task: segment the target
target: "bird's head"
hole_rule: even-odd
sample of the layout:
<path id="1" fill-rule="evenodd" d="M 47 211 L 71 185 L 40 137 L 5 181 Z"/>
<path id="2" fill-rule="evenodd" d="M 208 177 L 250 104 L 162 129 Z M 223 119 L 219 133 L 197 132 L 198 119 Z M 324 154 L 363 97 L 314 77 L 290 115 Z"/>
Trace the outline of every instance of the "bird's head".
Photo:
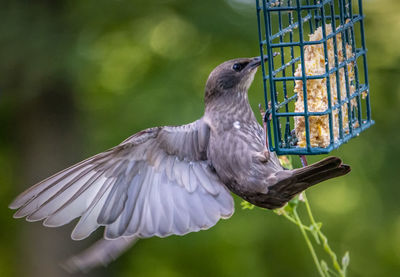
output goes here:
<path id="1" fill-rule="evenodd" d="M 205 93 L 205 102 L 208 103 L 216 99 L 220 99 L 222 97 L 229 97 L 232 95 L 236 95 L 240 93 L 246 94 L 254 78 L 254 76 L 262 62 L 260 57 L 255 57 L 253 58 L 240 58 L 227 61 L 217 66 L 210 74 L 206 84 Z M 268 59 L 265 55 L 264 60 Z"/>

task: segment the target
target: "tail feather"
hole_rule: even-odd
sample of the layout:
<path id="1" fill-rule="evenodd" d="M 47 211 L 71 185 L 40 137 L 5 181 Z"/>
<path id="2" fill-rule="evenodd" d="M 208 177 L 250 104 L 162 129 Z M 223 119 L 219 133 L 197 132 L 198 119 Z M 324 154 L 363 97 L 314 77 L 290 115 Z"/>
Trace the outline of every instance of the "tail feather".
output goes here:
<path id="1" fill-rule="evenodd" d="M 350 172 L 351 170 L 350 166 L 346 165 L 339 165 L 339 167 L 326 170 L 310 175 L 306 176 L 300 180 L 297 180 L 289 186 L 286 187 L 286 192 L 289 192 L 289 198 L 291 198 L 310 187 L 327 180 L 341 176 L 342 176 Z"/>
<path id="2" fill-rule="evenodd" d="M 320 161 L 305 167 L 300 168 L 292 170 L 293 174 L 293 177 L 297 179 L 298 182 L 302 182 L 305 178 L 306 179 L 315 174 L 319 174 L 322 172 L 327 171 L 338 168 L 342 163 L 341 159 L 337 157 L 329 157 Z"/>
<path id="3" fill-rule="evenodd" d="M 342 164 L 338 167 L 333 169 L 322 171 L 316 174 L 312 175 L 302 180 L 310 186 L 312 186 L 319 183 L 329 179 L 345 175 L 351 171 L 351 167 L 348 165 Z"/>
<path id="4" fill-rule="evenodd" d="M 257 193 L 253 195 L 247 195 L 244 199 L 258 206 L 270 209 L 278 208 L 283 206 L 295 196 L 310 187 L 326 180 L 347 174 L 351 170 L 350 166 L 343 164 L 340 158 L 334 157 L 329 157 L 318 162 L 302 168 L 291 170 L 291 174 L 283 174 L 283 172 L 278 173 L 277 178 L 278 176 L 279 181 L 268 187 L 268 193 Z"/>

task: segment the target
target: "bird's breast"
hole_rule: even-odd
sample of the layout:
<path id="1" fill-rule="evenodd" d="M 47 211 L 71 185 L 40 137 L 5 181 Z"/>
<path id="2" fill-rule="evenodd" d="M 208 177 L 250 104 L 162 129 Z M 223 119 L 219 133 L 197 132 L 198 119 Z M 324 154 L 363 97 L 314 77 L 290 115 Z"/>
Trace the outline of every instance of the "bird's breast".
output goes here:
<path id="1" fill-rule="evenodd" d="M 265 150 L 263 131 L 261 127 L 257 122 L 253 123 L 250 123 L 239 120 L 232 120 L 229 124 L 225 124 L 223 128 L 211 130 L 208 152 L 208 157 L 213 166 L 221 178 L 226 181 L 234 179 L 236 180 L 243 176 L 247 175 L 250 171 L 254 170 L 254 158 L 258 152 Z"/>

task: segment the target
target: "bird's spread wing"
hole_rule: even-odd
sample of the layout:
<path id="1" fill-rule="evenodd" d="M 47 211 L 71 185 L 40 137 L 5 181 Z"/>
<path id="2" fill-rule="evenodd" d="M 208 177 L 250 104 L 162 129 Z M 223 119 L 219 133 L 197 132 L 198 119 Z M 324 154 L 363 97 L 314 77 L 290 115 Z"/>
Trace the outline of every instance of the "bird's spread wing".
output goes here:
<path id="1" fill-rule="evenodd" d="M 94 156 L 55 175 L 30 188 L 15 199 L 10 208 L 19 210 L 14 214 L 17 218 L 26 216 L 28 221 L 36 221 L 45 219 L 44 225 L 54 227 L 63 225 L 80 216 L 80 219 L 72 234 L 74 240 L 84 239 L 100 226 L 105 226 L 105 237 L 110 239 L 126 236 L 148 237 L 155 236 L 163 237 L 173 234 L 181 235 L 213 226 L 221 218 L 229 218 L 234 210 L 232 196 L 208 165 L 206 153 L 209 136 L 209 127 L 201 119 L 190 124 L 177 127 L 161 127 L 148 129 L 134 135 L 112 149 Z"/>

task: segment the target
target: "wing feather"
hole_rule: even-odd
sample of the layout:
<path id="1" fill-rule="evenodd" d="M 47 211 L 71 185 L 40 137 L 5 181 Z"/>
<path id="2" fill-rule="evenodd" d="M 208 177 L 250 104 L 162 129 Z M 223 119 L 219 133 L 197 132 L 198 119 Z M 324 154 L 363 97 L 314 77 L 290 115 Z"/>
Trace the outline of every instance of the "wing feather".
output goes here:
<path id="1" fill-rule="evenodd" d="M 29 221 L 45 220 L 44 225 L 53 227 L 63 225 L 80 216 L 80 219 L 72 233 L 72 239 L 84 239 L 100 226 L 105 226 L 105 238 L 110 239 L 133 236 L 137 237 L 166 236 L 173 234 L 182 235 L 191 232 L 209 228 L 217 223 L 220 218 L 228 218 L 233 212 L 233 200 L 229 192 L 209 166 L 207 159 L 207 149 L 210 133 L 208 127 L 201 119 L 191 124 L 175 127 L 162 127 L 147 129 L 132 136 L 119 145 L 73 166 L 39 183 L 16 198 L 10 207 L 18 210 L 14 217 L 27 217 Z"/>
<path id="2" fill-rule="evenodd" d="M 58 227 L 63 225 L 82 215 L 89 203 L 95 201 L 96 195 L 108 180 L 112 181 L 106 178 L 99 172 L 92 181 L 86 184 L 82 191 L 78 191 L 74 196 L 59 208 L 55 212 L 48 216 L 44 223 L 45 226 L 52 227 Z"/>
<path id="3" fill-rule="evenodd" d="M 91 171 L 91 165 L 88 165 L 82 169 L 78 170 L 74 170 L 71 175 L 67 175 L 64 177 L 62 177 L 49 184 L 47 182 L 43 183 L 44 189 L 40 190 L 29 198 L 30 198 L 14 215 L 15 218 L 25 217 L 31 214 L 33 210 L 35 211 L 52 198 L 54 198 L 65 192 L 73 184 L 79 179 L 83 177 Z M 78 187 L 75 189 L 79 189 Z"/>
<path id="4" fill-rule="evenodd" d="M 92 201 L 87 209 L 81 217 L 78 223 L 74 229 L 71 236 L 75 240 L 81 240 L 87 237 L 100 226 L 97 221 L 98 216 L 105 202 L 106 198 L 110 191 L 114 181 L 113 179 L 107 179 L 106 181 L 97 194 L 94 200 Z M 46 220 L 44 223 L 46 224 Z"/>
<path id="5" fill-rule="evenodd" d="M 93 174 L 88 174 L 83 178 L 76 182 L 75 183 L 73 188 L 71 187 L 69 188 L 71 196 L 64 195 L 68 192 L 66 190 L 63 194 L 55 195 L 41 205 L 34 213 L 31 214 L 26 218 L 30 221 L 36 221 L 41 220 L 55 214 L 58 210 L 67 208 L 67 206 L 77 200 L 85 199 L 85 202 L 90 200 L 94 198 L 93 195 L 99 189 L 102 184 L 101 182 L 97 182 L 101 176 L 103 172 L 92 172 Z M 87 204 L 85 203 L 81 203 L 79 204 L 75 202 L 73 206 L 80 206 L 80 204 Z M 75 210 L 80 210 L 75 207 L 73 207 L 72 213 Z M 84 197 L 81 196 L 86 193 Z M 76 217 L 81 215 L 79 213 Z M 104 182 L 104 178 L 102 181 Z"/>

